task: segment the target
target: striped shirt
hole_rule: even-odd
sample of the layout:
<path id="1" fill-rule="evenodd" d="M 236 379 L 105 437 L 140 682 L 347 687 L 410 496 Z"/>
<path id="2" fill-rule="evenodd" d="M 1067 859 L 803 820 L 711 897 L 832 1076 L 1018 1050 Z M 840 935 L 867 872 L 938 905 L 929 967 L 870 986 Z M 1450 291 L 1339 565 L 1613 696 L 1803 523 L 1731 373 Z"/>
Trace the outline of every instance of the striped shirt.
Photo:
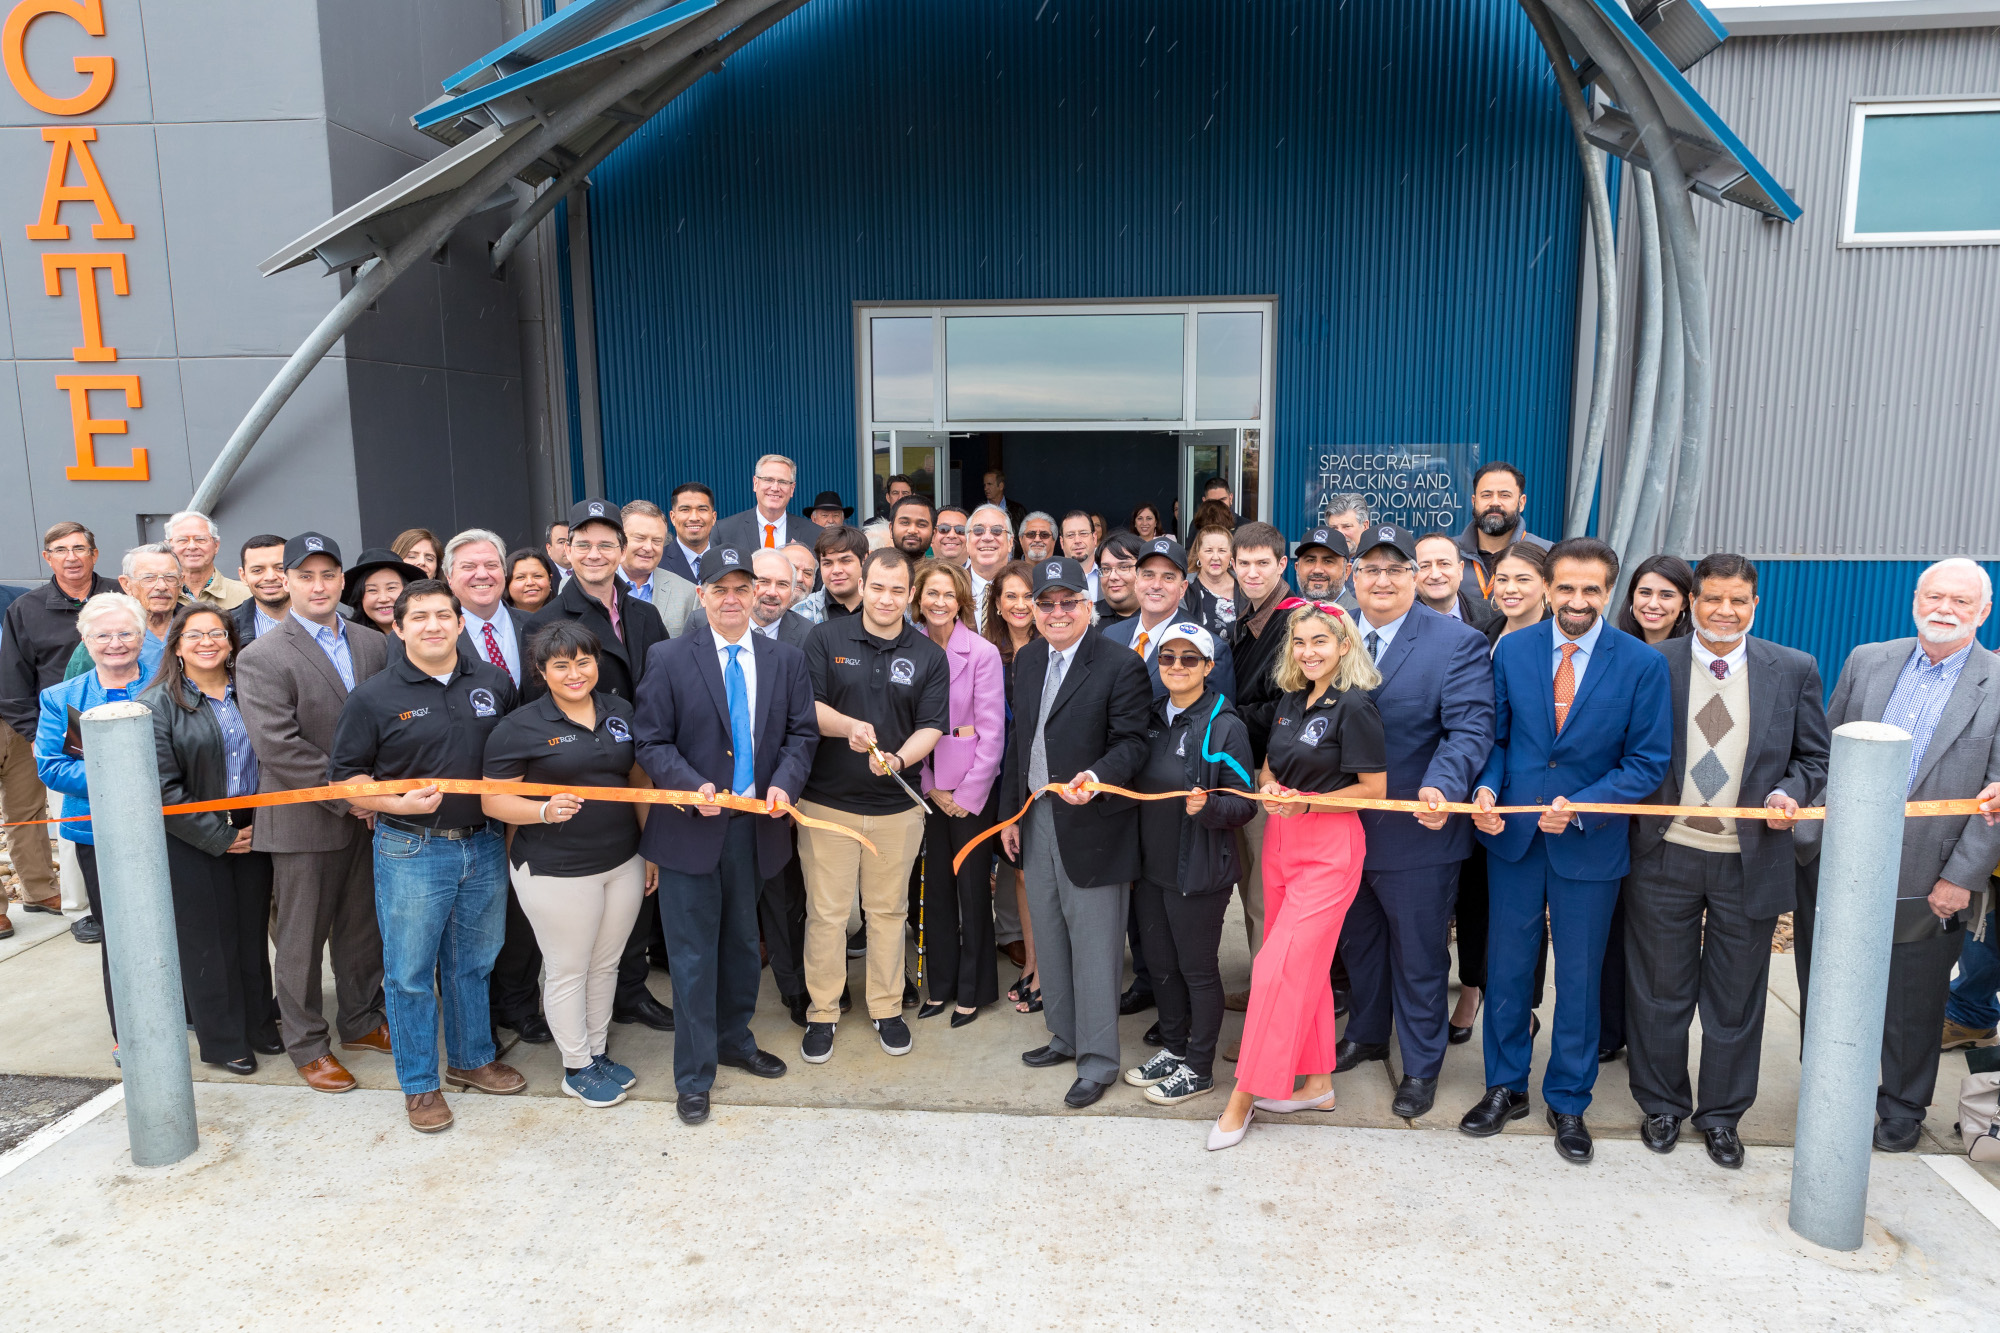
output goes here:
<path id="1" fill-rule="evenodd" d="M 1939 662 L 1932 663 L 1920 643 L 1904 663 L 1880 721 L 1907 731 L 1913 739 L 1906 795 L 1914 786 L 1926 751 L 1970 653 L 1972 645 L 1969 641 L 1966 646 Z"/>

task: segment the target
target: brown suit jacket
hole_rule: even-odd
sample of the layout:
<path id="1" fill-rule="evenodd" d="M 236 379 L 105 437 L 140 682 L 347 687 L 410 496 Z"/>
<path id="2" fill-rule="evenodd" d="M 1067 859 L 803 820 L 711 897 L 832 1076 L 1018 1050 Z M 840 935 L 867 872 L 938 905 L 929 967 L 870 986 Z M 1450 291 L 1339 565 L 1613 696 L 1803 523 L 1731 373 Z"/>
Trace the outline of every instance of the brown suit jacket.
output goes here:
<path id="1" fill-rule="evenodd" d="M 328 752 L 347 691 L 334 664 L 298 620 L 288 615 L 280 628 L 244 646 L 236 661 L 236 684 L 239 706 L 258 758 L 263 793 L 324 785 L 327 781 Z M 257 809 L 253 824 L 253 849 L 269 852 L 312 852 L 341 850 L 366 829 L 341 800 Z M 357 685 L 383 669 L 387 659 L 386 637 L 372 628 L 348 621 L 345 627 Z"/>

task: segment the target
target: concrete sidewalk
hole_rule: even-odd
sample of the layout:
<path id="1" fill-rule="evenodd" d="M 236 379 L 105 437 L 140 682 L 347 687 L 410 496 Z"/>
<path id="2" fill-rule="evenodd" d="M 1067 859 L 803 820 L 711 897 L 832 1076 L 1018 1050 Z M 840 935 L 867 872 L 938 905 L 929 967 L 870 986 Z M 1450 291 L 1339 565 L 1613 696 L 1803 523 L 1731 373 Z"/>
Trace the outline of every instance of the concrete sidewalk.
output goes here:
<path id="1" fill-rule="evenodd" d="M 1606 1143 L 1591 1170 L 1568 1167 L 1537 1141 L 1259 1123 L 1238 1149 L 1204 1153 L 1200 1126 L 1120 1115 L 1075 1118 L 724 1106 L 710 1125 L 690 1130 L 658 1101 L 590 1112 L 569 1099 L 456 1097 L 457 1125 L 436 1138 L 403 1131 L 397 1096 L 368 1090 L 341 1097 L 242 1084 L 197 1089 L 203 1147 L 183 1164 L 151 1171 L 130 1167 L 122 1103 L 0 1180 L 12 1248 L 7 1307 L 17 1327 L 592 1329 L 1017 1329 L 1512 1328 L 1964 1330 L 1991 1321 L 1994 1228 L 1916 1156 L 1875 1158 L 1869 1243 L 1853 1256 L 1813 1250 L 1783 1229 L 1790 1152 L 1756 1149 L 1741 1173 L 1717 1172 L 1697 1152 L 1657 1158 L 1635 1143 Z"/>

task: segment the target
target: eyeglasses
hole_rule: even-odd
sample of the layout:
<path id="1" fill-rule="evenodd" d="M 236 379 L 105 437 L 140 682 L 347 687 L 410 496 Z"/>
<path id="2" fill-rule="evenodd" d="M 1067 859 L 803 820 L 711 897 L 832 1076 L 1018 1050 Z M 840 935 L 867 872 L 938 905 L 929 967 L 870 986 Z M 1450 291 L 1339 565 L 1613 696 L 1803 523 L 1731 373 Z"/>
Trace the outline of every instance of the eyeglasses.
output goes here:
<path id="1" fill-rule="evenodd" d="M 1067 613 L 1072 612 L 1085 605 L 1085 599 L 1076 597 L 1060 599 L 1042 599 L 1035 602 L 1036 609 L 1045 613 Z"/>
<path id="2" fill-rule="evenodd" d="M 1157 656 L 1158 664 L 1165 668 L 1183 668 L 1194 669 L 1209 660 L 1197 652 L 1175 653 L 1161 651 Z"/>
<path id="3" fill-rule="evenodd" d="M 1392 581 L 1408 575 L 1412 572 L 1412 566 L 1405 564 L 1394 565 L 1362 565 L 1357 567 L 1355 575 L 1357 579 L 1371 581 Z"/>
<path id="4" fill-rule="evenodd" d="M 1045 530 L 1025 530 L 1020 534 L 1023 541 L 1052 542 L 1056 539 L 1053 533 Z"/>
<path id="5" fill-rule="evenodd" d="M 578 554 L 586 554 L 597 553 L 615 556 L 621 549 L 620 544 L 613 542 L 602 542 L 594 543 L 573 541 L 569 544 L 572 552 Z"/>
<path id="6" fill-rule="evenodd" d="M 84 557 L 93 553 L 96 548 L 89 546 L 65 546 L 45 548 L 45 554 L 52 558 L 63 559 Z"/>
<path id="7" fill-rule="evenodd" d="M 935 530 L 942 533 L 963 534 L 967 532 L 967 526 L 963 523 L 953 524 L 939 523 L 935 525 Z"/>
<path id="8" fill-rule="evenodd" d="M 226 643 L 229 637 L 229 631 L 221 628 L 202 631 L 184 630 L 181 637 L 184 642 L 197 643 L 211 642 Z"/>
<path id="9" fill-rule="evenodd" d="M 759 475 L 754 477 L 754 481 L 761 486 L 783 487 L 790 488 L 796 483 L 791 479 Z"/>
<path id="10" fill-rule="evenodd" d="M 87 642 L 95 646 L 102 647 L 114 644 L 129 644 L 140 638 L 136 631 L 121 631 L 119 632 L 101 632 L 88 636 Z"/>
<path id="11" fill-rule="evenodd" d="M 1005 536 L 1010 534 L 1005 526 L 991 525 L 970 525 L 963 530 L 972 535 L 994 535 Z"/>

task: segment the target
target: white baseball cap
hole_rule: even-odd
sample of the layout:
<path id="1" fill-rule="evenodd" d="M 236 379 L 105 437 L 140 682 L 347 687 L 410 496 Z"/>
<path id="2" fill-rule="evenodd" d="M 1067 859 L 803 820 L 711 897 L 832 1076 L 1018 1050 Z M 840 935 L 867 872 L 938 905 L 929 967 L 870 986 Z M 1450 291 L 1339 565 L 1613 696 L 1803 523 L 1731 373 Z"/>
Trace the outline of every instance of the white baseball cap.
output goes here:
<path id="1" fill-rule="evenodd" d="M 1212 662 L 1216 655 L 1214 640 L 1210 632 L 1198 624 L 1191 622 L 1177 622 L 1162 630 L 1158 638 L 1161 646 L 1174 640 L 1183 640 L 1189 643 L 1205 658 Z"/>

